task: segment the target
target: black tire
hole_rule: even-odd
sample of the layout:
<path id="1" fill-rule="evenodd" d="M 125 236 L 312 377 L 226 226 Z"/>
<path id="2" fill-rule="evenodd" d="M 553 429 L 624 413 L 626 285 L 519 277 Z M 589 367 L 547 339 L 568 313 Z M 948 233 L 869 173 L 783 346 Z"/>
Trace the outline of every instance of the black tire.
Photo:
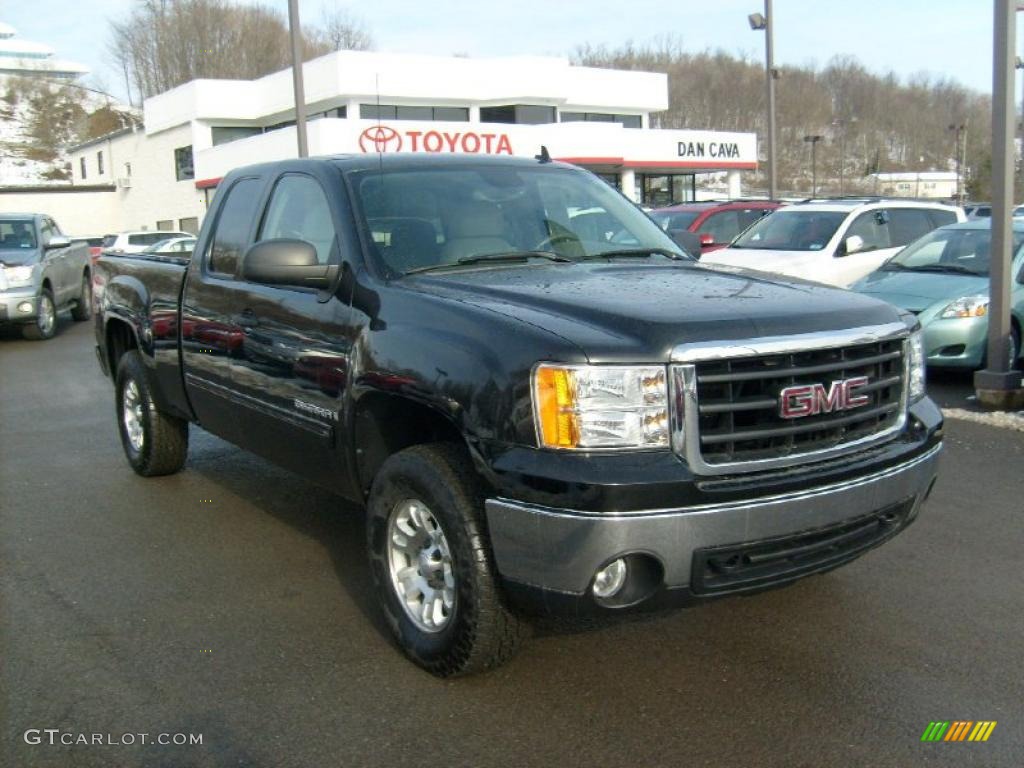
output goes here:
<path id="1" fill-rule="evenodd" d="M 483 516 L 483 495 L 466 451 L 453 444 L 432 444 L 412 447 L 393 455 L 383 464 L 374 481 L 368 504 L 367 538 L 372 575 L 386 621 L 403 652 L 416 664 L 438 677 L 466 675 L 497 667 L 513 657 L 528 627 L 504 605 L 497 582 L 495 568 Z M 447 538 L 455 584 L 453 607 L 443 628 L 432 632 L 421 629 L 409 616 L 392 581 L 389 554 L 389 519 L 401 503 L 412 498 L 425 504 Z"/>
<path id="2" fill-rule="evenodd" d="M 49 340 L 56 334 L 57 318 L 57 311 L 52 292 L 48 287 L 44 287 L 41 292 L 37 310 L 37 315 L 34 321 L 21 327 L 24 338 L 31 340 Z"/>
<path id="3" fill-rule="evenodd" d="M 121 358 L 117 367 L 116 382 L 116 411 L 119 433 L 126 457 L 135 472 L 146 477 L 166 475 L 178 472 L 183 466 L 187 457 L 188 439 L 188 422 L 158 410 L 153 400 L 142 360 L 137 350 L 129 350 Z M 125 413 L 125 403 L 126 397 L 138 404 L 137 417 L 134 421 L 140 428 L 141 439 L 137 445 L 132 443 Z"/>
<path id="4" fill-rule="evenodd" d="M 72 319 L 78 322 L 86 321 L 90 319 L 92 315 L 92 286 L 90 276 L 87 271 L 83 276 L 79 299 L 71 311 Z"/>

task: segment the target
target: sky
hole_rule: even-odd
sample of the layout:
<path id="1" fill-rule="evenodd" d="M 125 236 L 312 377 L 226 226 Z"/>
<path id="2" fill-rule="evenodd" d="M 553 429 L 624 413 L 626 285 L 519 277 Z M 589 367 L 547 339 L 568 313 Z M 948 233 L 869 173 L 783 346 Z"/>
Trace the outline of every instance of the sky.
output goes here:
<path id="1" fill-rule="evenodd" d="M 578 45 L 586 43 L 615 47 L 629 40 L 640 44 L 671 36 L 689 50 L 717 49 L 759 60 L 764 56 L 763 33 L 750 31 L 746 15 L 763 9 L 763 0 L 517 0 L 510 2 L 451 0 L 391 0 L 387 2 L 341 2 L 337 0 L 299 0 L 303 23 L 315 22 L 324 8 L 339 4 L 364 20 L 381 51 L 480 56 L 499 55 L 568 55 Z M 774 0 L 776 64 L 825 64 L 834 54 L 856 56 L 871 72 L 893 71 L 902 78 L 921 72 L 948 77 L 979 91 L 992 92 L 992 0 Z M 92 68 L 91 82 L 121 97 L 125 92 L 122 74 L 110 67 L 107 46 L 109 20 L 127 15 L 133 0 L 0 0 L 0 20 L 17 28 L 20 37 L 50 44 L 60 57 L 79 61 Z M 287 0 L 263 0 L 263 4 L 287 10 Z M 1018 25 L 1019 50 L 1024 43 L 1024 26 Z"/>

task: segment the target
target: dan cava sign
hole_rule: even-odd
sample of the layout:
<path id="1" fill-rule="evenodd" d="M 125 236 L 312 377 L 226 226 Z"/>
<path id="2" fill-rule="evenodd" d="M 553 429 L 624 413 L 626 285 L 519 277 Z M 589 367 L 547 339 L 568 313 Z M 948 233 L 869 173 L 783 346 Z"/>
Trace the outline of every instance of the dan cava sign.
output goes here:
<path id="1" fill-rule="evenodd" d="M 362 153 L 422 152 L 433 153 L 498 154 L 513 155 L 511 140 L 507 133 L 487 132 L 468 129 L 464 130 L 407 128 L 397 129 L 389 125 L 381 124 L 368 127 L 362 131 L 357 142 Z"/>

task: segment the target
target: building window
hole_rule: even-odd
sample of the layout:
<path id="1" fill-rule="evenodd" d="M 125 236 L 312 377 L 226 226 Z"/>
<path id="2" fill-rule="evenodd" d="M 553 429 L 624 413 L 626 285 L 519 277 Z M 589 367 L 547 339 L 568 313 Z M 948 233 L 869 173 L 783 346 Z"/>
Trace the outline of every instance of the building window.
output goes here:
<path id="1" fill-rule="evenodd" d="M 87 178 L 86 163 L 86 159 L 84 156 L 80 158 L 80 175 L 83 180 Z"/>
<path id="2" fill-rule="evenodd" d="M 394 120 L 445 121 L 467 122 L 469 118 L 469 110 L 465 107 L 420 106 L 422 105 L 407 106 L 360 104 L 360 115 L 362 119 Z"/>
<path id="3" fill-rule="evenodd" d="M 536 124 L 556 123 L 556 111 L 554 107 L 535 105 L 503 105 L 490 107 L 480 107 L 480 122 L 491 123 Z"/>
<path id="4" fill-rule="evenodd" d="M 163 232 L 169 231 L 173 230 L 174 223 L 173 220 L 158 220 L 156 223 L 156 230 Z"/>
<path id="5" fill-rule="evenodd" d="M 638 129 L 642 127 L 642 118 L 638 115 L 629 115 L 606 113 L 580 112 L 560 112 L 560 122 L 612 122 L 621 124 L 627 128 L 634 128 Z"/>
<path id="6" fill-rule="evenodd" d="M 342 106 L 337 108 L 328 110 L 310 115 L 307 119 L 311 121 L 323 118 L 347 118 L 347 106 Z"/>
<path id="7" fill-rule="evenodd" d="M 97 163 L 98 175 L 104 175 L 104 163 L 103 152 L 99 151 L 97 154 Z"/>
<path id="8" fill-rule="evenodd" d="M 212 138 L 212 144 L 215 146 L 256 135 L 262 134 L 262 129 L 257 126 L 216 126 L 211 128 Z"/>
<path id="9" fill-rule="evenodd" d="M 191 145 L 174 149 L 175 167 L 176 180 L 189 180 L 194 178 L 193 155 L 193 150 Z"/>
<path id="10" fill-rule="evenodd" d="M 296 120 L 286 120 L 263 128 L 264 133 L 276 130 L 293 126 L 296 124 Z"/>
<path id="11" fill-rule="evenodd" d="M 193 235 L 197 235 L 199 230 L 198 219 L 197 217 L 187 217 L 179 219 L 179 230 Z"/>

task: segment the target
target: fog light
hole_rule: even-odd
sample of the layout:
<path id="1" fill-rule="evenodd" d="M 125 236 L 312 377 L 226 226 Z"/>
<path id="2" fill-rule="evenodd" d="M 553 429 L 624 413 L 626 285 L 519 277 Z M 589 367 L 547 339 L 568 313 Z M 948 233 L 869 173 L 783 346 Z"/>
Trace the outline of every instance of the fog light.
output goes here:
<path id="1" fill-rule="evenodd" d="M 24 301 L 17 305 L 17 311 L 21 313 L 32 313 L 33 309 L 32 303 L 28 301 Z"/>
<path id="2" fill-rule="evenodd" d="M 593 584 L 593 594 L 600 599 L 609 598 L 617 594 L 622 588 L 625 583 L 627 572 L 627 566 L 624 559 L 620 558 L 615 560 L 605 567 L 596 572 Z"/>

